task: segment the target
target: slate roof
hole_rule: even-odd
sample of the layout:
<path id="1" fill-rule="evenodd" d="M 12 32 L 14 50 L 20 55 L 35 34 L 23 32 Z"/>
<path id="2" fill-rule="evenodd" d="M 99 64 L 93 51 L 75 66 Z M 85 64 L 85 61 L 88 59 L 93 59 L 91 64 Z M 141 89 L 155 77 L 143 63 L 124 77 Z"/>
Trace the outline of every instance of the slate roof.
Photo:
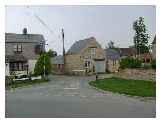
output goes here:
<path id="1" fill-rule="evenodd" d="M 61 55 L 51 58 L 51 64 L 64 64 L 63 56 Z"/>
<path id="2" fill-rule="evenodd" d="M 5 33 L 5 42 L 39 42 L 44 41 L 44 39 L 43 35 L 39 34 L 25 34 L 27 35 L 23 34 L 9 33 Z"/>
<path id="3" fill-rule="evenodd" d="M 136 54 L 137 54 L 137 52 L 135 48 L 119 48 L 120 57 L 121 56 L 132 56 Z"/>
<path id="4" fill-rule="evenodd" d="M 120 55 L 118 51 L 114 49 L 106 49 L 104 50 L 105 52 L 105 56 L 108 61 L 108 59 L 111 60 L 118 60 L 120 57 Z"/>
<path id="5" fill-rule="evenodd" d="M 21 54 L 16 54 L 14 55 L 6 55 L 5 57 L 5 61 L 6 63 L 15 62 L 27 62 L 27 59 Z"/>
<path id="6" fill-rule="evenodd" d="M 68 51 L 67 54 L 76 54 L 80 52 L 87 44 L 88 43 L 92 41 L 96 41 L 97 43 L 97 47 L 100 48 L 101 48 L 100 44 L 98 43 L 94 37 L 89 37 L 91 38 L 87 38 L 83 40 L 76 41 L 71 47 Z"/>

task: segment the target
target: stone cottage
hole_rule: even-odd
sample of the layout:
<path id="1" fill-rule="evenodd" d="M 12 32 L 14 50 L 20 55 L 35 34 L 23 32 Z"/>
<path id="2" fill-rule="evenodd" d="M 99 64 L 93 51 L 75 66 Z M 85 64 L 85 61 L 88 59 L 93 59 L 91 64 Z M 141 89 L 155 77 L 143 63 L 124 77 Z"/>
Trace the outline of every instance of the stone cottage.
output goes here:
<path id="1" fill-rule="evenodd" d="M 92 74 L 96 73 L 105 72 L 105 59 L 104 52 L 100 45 L 93 36 L 89 38 L 82 40 L 80 40 L 74 43 L 65 55 L 65 72 L 71 74 Z"/>
<path id="2" fill-rule="evenodd" d="M 8 33 L 5 34 L 5 70 L 6 76 L 13 74 L 17 75 L 20 74 L 24 74 L 33 73 L 34 71 L 35 64 L 39 55 L 39 54 L 41 51 L 45 51 L 45 40 L 43 36 L 44 35 L 36 34 L 28 34 L 26 29 L 27 28 L 23 29 L 23 33 L 22 34 Z"/>
<path id="3" fill-rule="evenodd" d="M 110 48 L 103 50 L 105 51 L 106 65 L 106 72 L 117 72 L 119 70 L 119 66 L 120 56 L 119 51 L 115 49 L 111 49 Z"/>
<path id="4" fill-rule="evenodd" d="M 135 48 L 119 48 L 120 57 L 122 58 L 125 57 L 134 57 L 134 59 L 137 55 L 137 52 Z"/>
<path id="5" fill-rule="evenodd" d="M 52 69 L 52 73 L 55 74 L 63 74 L 64 72 L 64 57 L 61 55 L 57 56 L 56 56 L 52 58 L 51 59 Z"/>

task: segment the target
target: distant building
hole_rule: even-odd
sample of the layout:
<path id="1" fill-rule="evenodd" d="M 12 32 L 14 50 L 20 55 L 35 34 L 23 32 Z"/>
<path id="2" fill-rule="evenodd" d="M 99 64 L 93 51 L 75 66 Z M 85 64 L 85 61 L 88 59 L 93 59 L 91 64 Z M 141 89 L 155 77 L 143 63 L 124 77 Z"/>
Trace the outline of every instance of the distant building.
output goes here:
<path id="1" fill-rule="evenodd" d="M 52 69 L 52 73 L 55 74 L 64 74 L 64 57 L 61 55 L 57 56 L 51 58 Z"/>
<path id="2" fill-rule="evenodd" d="M 114 49 L 112 49 L 109 48 L 104 50 L 105 52 L 105 54 L 106 58 L 105 56 L 106 60 L 106 71 L 111 72 L 117 72 L 119 68 L 120 55 L 118 50 Z"/>
<path id="3" fill-rule="evenodd" d="M 65 72 L 70 74 L 74 74 L 78 73 L 83 74 L 92 74 L 96 73 L 105 72 L 105 59 L 104 52 L 100 45 L 93 36 L 89 38 L 82 40 L 80 40 L 74 43 L 65 55 Z"/>
<path id="4" fill-rule="evenodd" d="M 134 48 L 119 48 L 119 52 L 121 57 L 128 57 L 126 56 L 131 57 L 136 57 L 137 53 L 136 49 Z"/>
<path id="5" fill-rule="evenodd" d="M 27 33 L 27 29 L 23 29 L 23 33 L 22 34 L 8 33 L 5 34 L 5 57 L 6 71 L 6 75 L 17 74 L 23 74 L 34 73 L 34 70 L 35 64 L 39 56 L 39 54 L 40 52 L 45 50 L 45 40 L 43 36 L 44 35 L 36 34 L 29 34 Z"/>

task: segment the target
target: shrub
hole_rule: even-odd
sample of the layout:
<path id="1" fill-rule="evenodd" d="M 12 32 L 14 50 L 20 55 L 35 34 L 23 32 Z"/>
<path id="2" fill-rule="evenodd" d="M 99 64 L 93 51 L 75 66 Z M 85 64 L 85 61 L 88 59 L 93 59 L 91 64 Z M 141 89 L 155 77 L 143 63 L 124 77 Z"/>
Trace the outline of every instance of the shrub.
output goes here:
<path id="1" fill-rule="evenodd" d="M 142 64 L 142 61 L 138 59 L 135 59 L 131 57 L 125 57 L 127 58 L 122 58 L 120 62 L 120 68 L 124 69 L 125 68 L 140 68 Z"/>
<path id="2" fill-rule="evenodd" d="M 151 61 L 151 67 L 154 69 L 156 69 L 156 60 L 155 59 Z"/>
<path id="3" fill-rule="evenodd" d="M 41 54 L 39 58 L 38 59 L 38 60 L 35 65 L 34 74 L 37 75 L 43 75 L 44 73 L 44 64 L 45 66 L 45 73 L 46 75 L 50 74 L 51 70 L 51 66 L 50 57 L 47 53 L 42 53 L 44 54 Z M 44 60 L 45 58 L 45 62 Z"/>

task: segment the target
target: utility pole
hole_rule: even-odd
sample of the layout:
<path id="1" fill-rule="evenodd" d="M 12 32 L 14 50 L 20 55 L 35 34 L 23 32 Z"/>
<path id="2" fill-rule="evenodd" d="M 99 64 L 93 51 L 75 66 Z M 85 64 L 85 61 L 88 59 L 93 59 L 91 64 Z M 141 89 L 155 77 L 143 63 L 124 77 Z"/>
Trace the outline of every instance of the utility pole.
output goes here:
<path id="1" fill-rule="evenodd" d="M 62 33 L 61 31 L 62 36 L 63 48 L 63 60 L 64 64 L 63 71 L 65 70 L 65 54 L 64 41 L 64 31 L 62 27 Z"/>

